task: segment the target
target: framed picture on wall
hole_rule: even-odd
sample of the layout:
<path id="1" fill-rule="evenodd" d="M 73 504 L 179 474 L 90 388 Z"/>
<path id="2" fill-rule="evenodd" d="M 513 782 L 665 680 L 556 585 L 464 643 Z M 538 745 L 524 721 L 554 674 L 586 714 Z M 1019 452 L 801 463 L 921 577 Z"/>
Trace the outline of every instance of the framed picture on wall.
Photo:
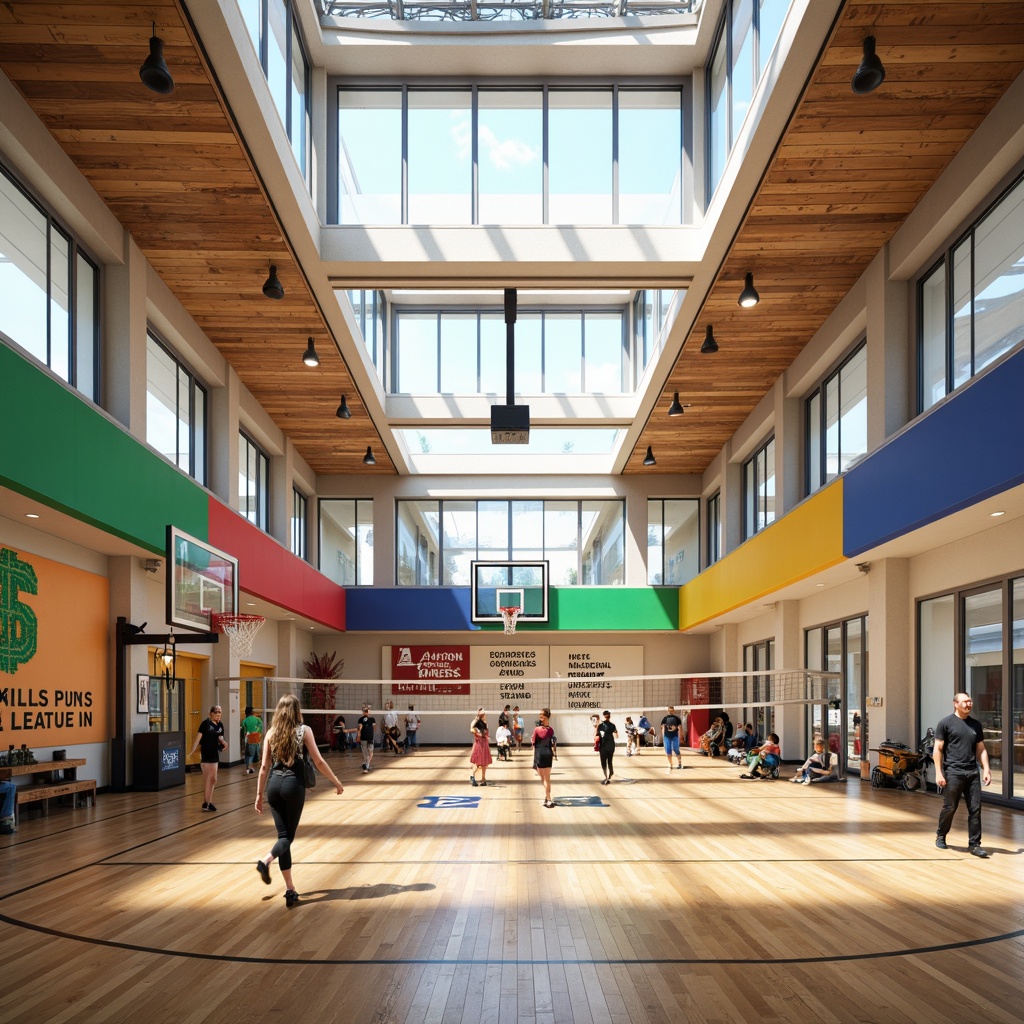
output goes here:
<path id="1" fill-rule="evenodd" d="M 150 710 L 150 699 L 151 679 L 150 675 L 140 674 L 137 677 L 137 713 L 149 715 Z"/>

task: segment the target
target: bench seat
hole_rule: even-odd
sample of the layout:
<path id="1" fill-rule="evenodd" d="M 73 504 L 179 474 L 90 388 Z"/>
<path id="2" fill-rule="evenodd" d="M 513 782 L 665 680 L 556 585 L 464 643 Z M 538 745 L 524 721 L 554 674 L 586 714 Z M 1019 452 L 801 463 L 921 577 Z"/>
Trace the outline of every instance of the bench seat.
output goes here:
<path id="1" fill-rule="evenodd" d="M 23 786 L 17 788 L 15 814 L 17 819 L 17 809 L 23 805 L 36 802 L 42 802 L 44 816 L 48 814 L 49 803 L 50 799 L 83 793 L 95 807 L 96 780 L 65 780 L 60 782 L 50 783 L 40 783 Z"/>

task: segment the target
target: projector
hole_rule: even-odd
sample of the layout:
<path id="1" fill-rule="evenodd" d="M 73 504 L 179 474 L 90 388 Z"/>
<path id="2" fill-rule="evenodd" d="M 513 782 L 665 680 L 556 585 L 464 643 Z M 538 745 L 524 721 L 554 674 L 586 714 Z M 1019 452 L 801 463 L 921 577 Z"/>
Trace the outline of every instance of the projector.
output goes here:
<path id="1" fill-rule="evenodd" d="M 491 405 L 491 438 L 492 444 L 529 444 L 530 425 L 529 405 Z"/>

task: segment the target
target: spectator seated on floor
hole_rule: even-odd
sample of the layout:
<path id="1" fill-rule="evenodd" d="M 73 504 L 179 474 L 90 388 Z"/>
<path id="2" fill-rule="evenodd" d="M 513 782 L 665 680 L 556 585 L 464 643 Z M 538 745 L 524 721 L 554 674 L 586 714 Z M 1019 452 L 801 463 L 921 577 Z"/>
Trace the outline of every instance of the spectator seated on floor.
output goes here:
<path id="1" fill-rule="evenodd" d="M 819 737 L 814 740 L 814 751 L 797 771 L 791 781 L 807 785 L 814 783 L 839 781 L 836 769 L 837 759 L 833 753 L 825 748 L 824 740 Z"/>
<path id="2" fill-rule="evenodd" d="M 700 742 L 701 755 L 715 757 L 720 753 L 724 742 L 725 732 L 725 723 L 721 717 L 716 717 L 711 726 L 701 737 Z"/>
<path id="3" fill-rule="evenodd" d="M 748 723 L 739 727 L 731 742 L 726 754 L 728 759 L 733 763 L 738 764 L 744 763 L 746 759 L 746 753 L 758 745 L 758 737 L 752 725 Z"/>
<path id="4" fill-rule="evenodd" d="M 748 772 L 744 773 L 739 777 L 745 779 L 754 779 L 758 778 L 767 779 L 772 778 L 781 764 L 781 753 L 778 734 L 770 733 L 767 740 L 758 747 L 753 748 L 747 755 Z"/>

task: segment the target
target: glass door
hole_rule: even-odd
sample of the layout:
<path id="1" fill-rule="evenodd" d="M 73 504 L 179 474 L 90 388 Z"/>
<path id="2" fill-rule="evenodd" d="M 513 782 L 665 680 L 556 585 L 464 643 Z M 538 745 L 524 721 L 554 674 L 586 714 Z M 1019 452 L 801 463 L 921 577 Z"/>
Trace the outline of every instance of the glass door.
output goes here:
<path id="1" fill-rule="evenodd" d="M 1011 581 L 1012 614 L 1011 619 L 1011 720 L 1009 724 L 1010 734 L 1007 739 L 1012 742 L 1013 761 L 1012 772 L 1009 778 L 1009 797 L 1024 797 L 1024 578 Z"/>
<path id="2" fill-rule="evenodd" d="M 1004 792 L 1004 766 L 1003 691 L 1004 681 L 1003 604 L 1004 584 L 969 593 L 963 597 L 963 670 L 964 688 L 974 702 L 972 715 L 981 722 L 992 774 L 992 788 L 995 793 Z"/>

